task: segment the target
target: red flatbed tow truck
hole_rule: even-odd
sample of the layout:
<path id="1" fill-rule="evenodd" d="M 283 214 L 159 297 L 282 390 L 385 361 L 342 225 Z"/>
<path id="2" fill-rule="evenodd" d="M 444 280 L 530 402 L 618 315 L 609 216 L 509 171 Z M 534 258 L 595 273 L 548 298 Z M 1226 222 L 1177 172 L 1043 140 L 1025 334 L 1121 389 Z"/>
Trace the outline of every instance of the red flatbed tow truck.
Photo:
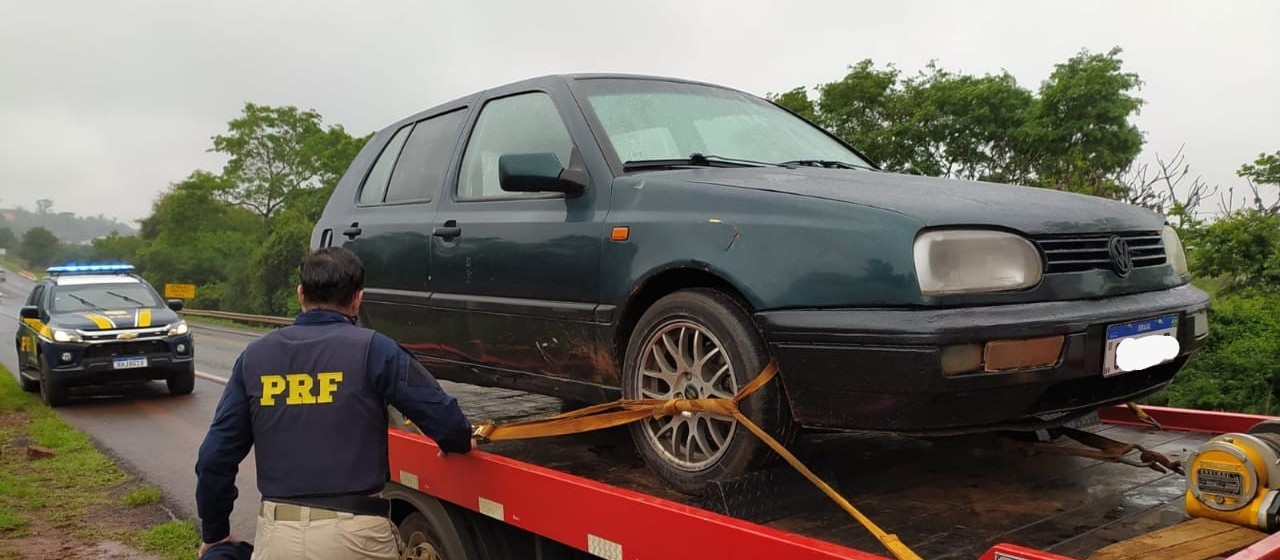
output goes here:
<path id="1" fill-rule="evenodd" d="M 796 560 L 870 559 L 887 557 L 885 549 L 860 525 L 782 465 L 749 480 L 729 482 L 699 501 L 672 491 L 646 469 L 634 452 L 625 429 L 535 440 L 492 443 L 469 455 L 442 455 L 430 440 L 403 427 L 389 430 L 393 516 L 404 532 L 424 534 L 444 560 L 566 559 L 573 558 L 639 559 L 776 558 Z M 977 436 L 925 440 L 884 435 L 809 435 L 796 454 L 887 532 L 895 534 L 924 559 L 1041 560 L 1090 557 L 1099 549 L 1185 521 L 1183 475 L 1082 458 L 1042 454 L 1032 456 L 996 446 L 992 438 Z M 1146 409 L 1165 429 L 1147 427 L 1123 407 L 1103 409 L 1089 430 L 1120 441 L 1134 442 L 1178 460 L 1216 434 L 1243 431 L 1268 417 L 1152 407 Z M 1280 559 L 1280 535 L 1272 535 L 1228 557 L 1232 560 Z"/>

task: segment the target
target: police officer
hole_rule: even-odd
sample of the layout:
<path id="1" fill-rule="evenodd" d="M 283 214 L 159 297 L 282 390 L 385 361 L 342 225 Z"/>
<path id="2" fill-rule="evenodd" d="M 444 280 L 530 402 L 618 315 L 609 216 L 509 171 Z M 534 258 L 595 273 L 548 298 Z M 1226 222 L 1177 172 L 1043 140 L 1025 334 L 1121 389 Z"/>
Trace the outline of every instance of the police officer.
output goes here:
<path id="1" fill-rule="evenodd" d="M 292 325 L 274 331 L 249 344 L 235 363 L 197 460 L 197 509 L 202 522 L 202 553 L 214 544 L 236 540 L 230 536 L 229 517 L 238 493 L 234 482 L 241 461 L 254 446 L 259 490 L 262 494 L 253 554 L 254 559 L 398 558 L 400 542 L 389 517 L 390 502 L 377 496 L 390 476 L 387 451 L 388 404 L 393 405 L 447 453 L 465 453 L 473 448 L 470 424 L 458 405 L 420 364 L 388 337 L 353 324 L 363 296 L 364 267 L 353 252 L 340 248 L 321 248 L 302 259 L 298 295 L 302 310 Z"/>

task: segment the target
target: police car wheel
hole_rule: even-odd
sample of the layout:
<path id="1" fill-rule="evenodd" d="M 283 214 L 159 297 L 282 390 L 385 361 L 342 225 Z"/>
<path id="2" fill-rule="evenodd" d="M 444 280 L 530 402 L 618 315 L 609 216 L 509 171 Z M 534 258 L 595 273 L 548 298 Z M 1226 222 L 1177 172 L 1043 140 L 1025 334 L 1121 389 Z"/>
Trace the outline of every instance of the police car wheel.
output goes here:
<path id="1" fill-rule="evenodd" d="M 49 407 L 58 407 L 64 405 L 68 399 L 68 387 L 58 379 L 52 377 L 49 372 L 47 362 L 40 356 L 40 377 L 39 384 L 42 401 Z"/>
<path id="2" fill-rule="evenodd" d="M 40 384 L 39 379 L 28 378 L 26 374 L 19 374 L 20 385 L 23 391 L 28 392 L 38 392 L 40 389 Z"/>
<path id="3" fill-rule="evenodd" d="M 195 379 L 193 366 L 189 367 L 181 368 L 172 371 L 166 381 L 169 393 L 172 395 L 186 395 L 193 392 Z"/>

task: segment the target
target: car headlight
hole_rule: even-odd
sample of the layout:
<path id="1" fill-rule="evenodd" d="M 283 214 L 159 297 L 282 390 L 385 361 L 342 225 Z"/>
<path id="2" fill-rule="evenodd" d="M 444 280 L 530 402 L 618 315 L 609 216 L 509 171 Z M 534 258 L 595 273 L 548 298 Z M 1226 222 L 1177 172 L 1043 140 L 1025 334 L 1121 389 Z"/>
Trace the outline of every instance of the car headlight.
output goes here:
<path id="1" fill-rule="evenodd" d="M 1162 232 L 1162 238 L 1168 263 L 1171 265 L 1175 273 L 1180 276 L 1187 275 L 1189 271 L 1184 250 L 1176 230 L 1169 226 L 1165 226 Z"/>
<path id="2" fill-rule="evenodd" d="M 1033 287 L 1039 283 L 1043 274 L 1043 264 L 1039 251 L 1029 239 L 1012 233 L 990 230 L 937 230 L 921 234 L 914 243 L 914 261 L 922 295 L 930 296 L 1011 291 Z"/>
<path id="3" fill-rule="evenodd" d="M 168 336 L 175 336 L 182 335 L 188 333 L 189 329 L 188 324 L 184 321 L 180 321 L 170 325 L 168 332 Z"/>
<path id="4" fill-rule="evenodd" d="M 58 329 L 52 329 L 53 340 L 57 342 L 72 343 L 78 343 L 83 342 L 83 338 L 78 334 L 74 332 Z"/>

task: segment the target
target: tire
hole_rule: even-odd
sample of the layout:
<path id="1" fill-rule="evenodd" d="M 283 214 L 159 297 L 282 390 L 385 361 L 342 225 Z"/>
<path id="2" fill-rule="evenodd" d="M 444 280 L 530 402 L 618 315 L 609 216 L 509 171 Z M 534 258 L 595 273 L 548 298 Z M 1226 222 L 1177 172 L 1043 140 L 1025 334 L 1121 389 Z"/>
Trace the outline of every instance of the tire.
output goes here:
<path id="1" fill-rule="evenodd" d="M 166 380 L 168 390 L 171 395 L 186 395 L 193 392 L 195 382 L 194 367 L 194 363 L 190 365 L 173 370 L 170 375 Z"/>
<path id="2" fill-rule="evenodd" d="M 469 552 L 474 548 L 464 541 L 467 537 L 442 506 L 437 512 L 428 508 L 431 517 L 421 511 L 411 513 L 397 526 L 407 551 L 422 545 L 429 550 L 434 550 L 440 560 L 468 560 L 474 556 Z M 418 556 L 413 553 L 405 556 L 410 559 L 418 559 L 435 558 L 429 555 Z"/>
<path id="3" fill-rule="evenodd" d="M 27 376 L 25 372 L 20 372 L 18 376 L 19 378 L 21 389 L 26 392 L 34 393 L 40 391 L 40 382 L 39 378 L 33 379 Z"/>
<path id="4" fill-rule="evenodd" d="M 67 402 L 69 391 L 65 383 L 51 376 L 49 370 L 48 365 L 43 356 L 38 356 L 39 368 L 40 374 L 39 385 L 42 401 L 48 406 L 52 408 L 63 406 Z"/>
<path id="5" fill-rule="evenodd" d="M 628 341 L 622 378 L 624 398 L 670 398 L 678 395 L 690 398 L 709 396 L 731 397 L 770 362 L 767 347 L 744 305 L 725 294 L 711 289 L 689 289 L 661 298 L 642 315 Z M 710 482 L 738 477 L 776 458 L 771 448 L 736 423 L 697 414 L 690 418 L 674 417 L 643 420 L 629 425 L 634 440 L 648 467 L 678 491 L 692 495 L 702 495 Z M 779 379 L 764 386 L 740 404 L 741 412 L 784 445 L 790 445 L 798 431 Z M 702 437 L 693 436 L 695 428 Z M 665 379 L 675 379 L 674 386 Z"/>

